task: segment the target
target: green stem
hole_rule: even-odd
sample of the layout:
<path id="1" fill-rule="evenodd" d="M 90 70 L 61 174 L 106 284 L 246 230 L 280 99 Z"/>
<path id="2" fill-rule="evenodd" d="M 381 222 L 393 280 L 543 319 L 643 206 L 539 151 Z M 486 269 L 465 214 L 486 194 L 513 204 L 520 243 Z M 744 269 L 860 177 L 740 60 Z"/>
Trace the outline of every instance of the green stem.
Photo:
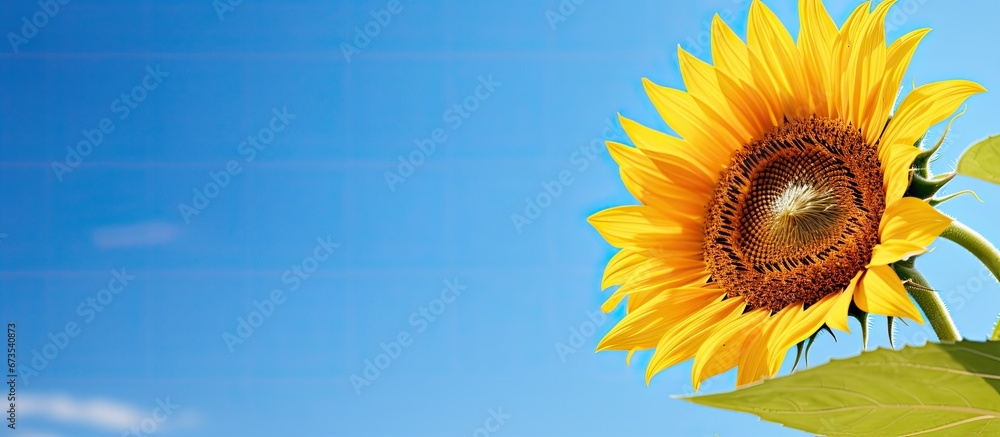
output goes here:
<path id="1" fill-rule="evenodd" d="M 926 280 L 913 266 L 913 261 L 894 263 L 893 268 L 904 282 L 906 289 L 923 311 L 940 341 L 945 342 L 956 342 L 961 340 L 961 336 L 948 311 L 938 293 L 932 289 Z"/>
<path id="2" fill-rule="evenodd" d="M 958 244 L 967 250 L 979 259 L 991 272 L 998 279 L 1000 279 L 1000 251 L 995 247 L 984 237 L 976 231 L 957 221 L 953 221 L 951 225 L 940 235 L 944 238 L 950 240 Z M 1000 323 L 998 323 L 993 332 L 990 339 L 995 341 L 1000 339 Z"/>

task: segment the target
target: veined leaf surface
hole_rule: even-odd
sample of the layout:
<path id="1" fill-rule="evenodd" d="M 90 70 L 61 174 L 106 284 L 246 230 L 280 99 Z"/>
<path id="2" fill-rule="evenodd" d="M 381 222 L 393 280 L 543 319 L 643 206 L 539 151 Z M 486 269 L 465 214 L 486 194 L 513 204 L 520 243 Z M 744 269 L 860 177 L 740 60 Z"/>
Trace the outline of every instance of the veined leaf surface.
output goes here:
<path id="1" fill-rule="evenodd" d="M 783 377 L 758 383 L 727 393 L 684 398 L 692 403 L 755 414 L 765 420 L 809 432 L 831 436 L 943 436 L 1000 435 L 1000 342 L 963 341 L 955 344 L 929 344 L 900 350 L 882 349 L 864 353 L 859 356 L 835 361 Z"/>

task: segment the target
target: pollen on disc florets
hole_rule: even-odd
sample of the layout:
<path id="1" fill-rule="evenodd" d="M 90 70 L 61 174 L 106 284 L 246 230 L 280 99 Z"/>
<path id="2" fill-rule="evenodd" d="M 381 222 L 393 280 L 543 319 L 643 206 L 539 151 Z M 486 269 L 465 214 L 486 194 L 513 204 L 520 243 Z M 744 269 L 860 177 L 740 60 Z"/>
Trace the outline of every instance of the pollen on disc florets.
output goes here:
<path id="1" fill-rule="evenodd" d="M 737 151 L 718 182 L 707 212 L 703 250 L 712 276 L 732 296 L 744 296 L 751 309 L 766 308 L 775 312 L 800 301 L 810 306 L 829 294 L 844 290 L 853 278 L 870 260 L 873 247 L 878 243 L 879 220 L 885 208 L 882 172 L 876 148 L 866 143 L 859 130 L 837 120 L 815 117 L 789 121 Z"/>

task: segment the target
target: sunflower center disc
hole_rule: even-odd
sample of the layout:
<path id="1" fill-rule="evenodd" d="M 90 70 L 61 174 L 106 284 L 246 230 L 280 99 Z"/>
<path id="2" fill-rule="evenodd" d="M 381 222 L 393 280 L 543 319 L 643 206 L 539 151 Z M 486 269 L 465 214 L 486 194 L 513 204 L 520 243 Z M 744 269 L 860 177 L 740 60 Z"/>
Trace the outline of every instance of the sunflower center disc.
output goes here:
<path id="1" fill-rule="evenodd" d="M 707 213 L 704 252 L 714 281 L 718 282 L 733 296 L 745 296 L 750 308 L 767 308 L 775 312 L 795 303 L 813 304 L 829 294 L 844 290 L 851 280 L 869 261 L 873 247 L 878 243 L 878 225 L 885 206 L 881 171 L 876 148 L 866 143 L 860 132 L 838 121 L 824 118 L 791 120 L 740 149 L 718 183 Z"/>

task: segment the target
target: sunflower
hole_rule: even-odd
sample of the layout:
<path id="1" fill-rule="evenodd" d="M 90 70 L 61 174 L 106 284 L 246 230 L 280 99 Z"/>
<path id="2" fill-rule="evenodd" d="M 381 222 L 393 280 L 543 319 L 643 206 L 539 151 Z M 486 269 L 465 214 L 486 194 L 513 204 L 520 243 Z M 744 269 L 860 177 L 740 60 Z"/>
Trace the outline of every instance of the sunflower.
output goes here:
<path id="1" fill-rule="evenodd" d="M 799 0 L 801 28 L 797 43 L 765 4 L 755 0 L 749 12 L 746 44 L 716 14 L 711 29 L 713 66 L 679 49 L 679 63 L 686 91 L 659 86 L 644 79 L 644 86 L 659 114 L 679 136 L 671 136 L 620 116 L 620 122 L 635 147 L 609 141 L 608 146 L 628 190 L 642 205 L 614 207 L 594 214 L 589 221 L 611 245 L 621 249 L 607 264 L 601 288 L 620 285 L 602 307 L 608 313 L 625 300 L 626 315 L 597 346 L 600 350 L 636 351 L 654 349 L 646 373 L 647 385 L 653 374 L 694 357 L 692 377 L 695 389 L 705 379 L 737 367 L 738 386 L 776 375 L 788 350 L 827 327 L 849 332 L 847 317 L 851 310 L 924 322 L 891 264 L 925 252 L 928 246 L 952 222 L 923 200 L 905 196 L 924 132 L 953 114 L 967 97 L 986 90 L 978 84 L 957 79 L 915 87 L 893 110 L 908 63 L 928 29 L 916 30 L 887 45 L 884 22 L 893 0 L 858 6 L 839 30 L 820 0 Z"/>

